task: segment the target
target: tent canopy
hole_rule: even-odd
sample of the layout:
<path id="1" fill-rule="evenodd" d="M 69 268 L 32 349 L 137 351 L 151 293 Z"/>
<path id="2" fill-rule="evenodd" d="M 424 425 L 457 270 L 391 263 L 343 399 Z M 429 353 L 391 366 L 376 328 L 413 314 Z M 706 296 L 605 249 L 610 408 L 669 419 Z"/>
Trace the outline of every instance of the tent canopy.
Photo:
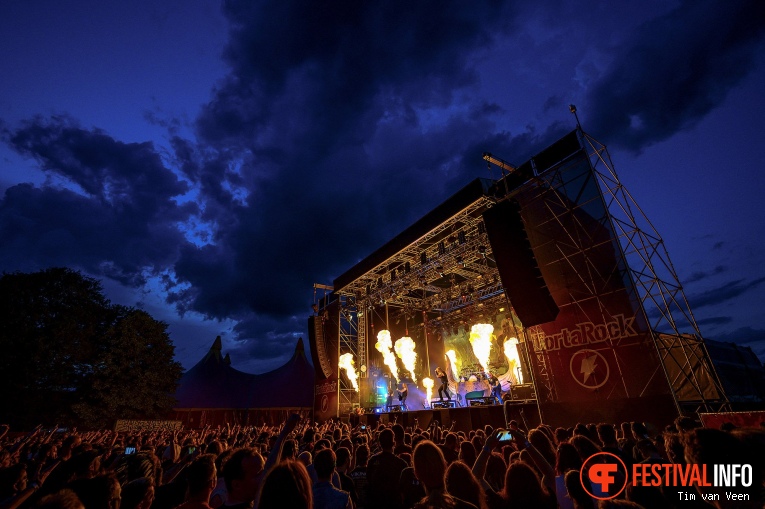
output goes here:
<path id="1" fill-rule="evenodd" d="M 174 409 L 255 409 L 278 408 L 309 408 L 313 407 L 314 387 L 314 369 L 307 360 L 304 349 L 303 338 L 299 339 L 292 357 L 282 366 L 272 371 L 261 374 L 246 373 L 233 368 L 228 354 L 224 358 L 221 353 L 222 345 L 220 336 L 218 336 L 207 354 L 193 367 L 183 375 L 175 395 L 177 402 Z"/>

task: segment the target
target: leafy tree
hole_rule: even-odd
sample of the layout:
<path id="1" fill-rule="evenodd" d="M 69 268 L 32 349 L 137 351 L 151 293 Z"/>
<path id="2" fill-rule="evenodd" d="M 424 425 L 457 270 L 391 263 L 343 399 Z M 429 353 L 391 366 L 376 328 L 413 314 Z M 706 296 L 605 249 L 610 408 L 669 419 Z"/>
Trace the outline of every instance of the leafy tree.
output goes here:
<path id="1" fill-rule="evenodd" d="M 34 273 L 10 273 L 0 277 L 0 409 L 0 421 L 7 421 L 16 427 L 29 427 L 41 422 L 47 424 L 58 423 L 91 427 L 106 427 L 119 418 L 161 418 L 173 406 L 172 396 L 181 374 L 181 366 L 173 360 L 174 348 L 166 331 L 167 325 L 136 309 L 111 304 L 104 296 L 99 281 L 66 268 L 54 268 Z"/>

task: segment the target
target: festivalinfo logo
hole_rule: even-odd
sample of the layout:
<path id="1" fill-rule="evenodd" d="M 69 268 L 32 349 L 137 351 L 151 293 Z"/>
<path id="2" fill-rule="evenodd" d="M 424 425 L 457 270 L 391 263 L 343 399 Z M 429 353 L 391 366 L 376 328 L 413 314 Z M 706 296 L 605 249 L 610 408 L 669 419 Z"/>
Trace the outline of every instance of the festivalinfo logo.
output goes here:
<path id="1" fill-rule="evenodd" d="M 580 480 L 586 492 L 595 499 L 608 500 L 620 495 L 630 481 L 634 485 L 680 487 L 692 488 L 701 487 L 742 487 L 747 488 L 752 486 L 753 476 L 752 466 L 748 464 L 716 464 L 712 465 L 661 463 L 637 463 L 633 465 L 632 471 L 628 472 L 625 464 L 619 457 L 611 453 L 599 452 L 589 457 L 584 463 L 580 472 Z M 729 500 L 748 500 L 748 494 L 725 493 Z M 590 483 L 583 482 L 585 474 Z"/>

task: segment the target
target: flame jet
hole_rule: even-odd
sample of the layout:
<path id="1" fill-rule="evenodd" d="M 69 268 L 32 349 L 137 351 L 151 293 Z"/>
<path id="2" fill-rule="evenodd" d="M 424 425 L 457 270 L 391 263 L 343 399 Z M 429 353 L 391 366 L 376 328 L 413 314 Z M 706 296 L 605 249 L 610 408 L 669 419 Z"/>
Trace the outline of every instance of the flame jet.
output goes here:
<path id="1" fill-rule="evenodd" d="M 509 364 L 509 371 L 511 376 L 515 381 L 516 384 L 523 384 L 523 377 L 521 372 L 518 368 L 520 367 L 520 358 L 517 346 L 519 341 L 514 336 L 504 342 L 504 352 Z"/>
<path id="2" fill-rule="evenodd" d="M 395 352 L 402 361 L 405 367 L 410 374 L 414 382 L 416 383 L 415 369 L 417 354 L 415 351 L 415 342 L 409 337 L 403 337 L 395 342 Z"/>
<path id="3" fill-rule="evenodd" d="M 422 383 L 426 390 L 426 394 L 428 405 L 429 406 L 430 406 L 430 402 L 433 394 L 434 380 L 428 377 L 422 379 Z"/>
<path id="4" fill-rule="evenodd" d="M 491 342 L 491 338 L 494 328 L 492 324 L 476 324 L 471 327 L 469 339 L 476 357 L 481 365 L 484 372 L 489 373 L 489 367 L 488 367 L 492 343 Z"/>
<path id="5" fill-rule="evenodd" d="M 357 383 L 358 376 L 355 370 L 355 363 L 353 359 L 353 355 L 350 353 L 345 353 L 339 357 L 338 367 L 345 370 L 347 376 L 356 392 L 359 392 L 358 381 Z"/>
<path id="6" fill-rule="evenodd" d="M 459 379 L 458 375 L 459 367 L 457 363 L 456 355 L 455 351 L 451 349 L 446 352 L 446 356 L 450 362 L 450 367 L 452 375 L 452 380 L 458 381 Z"/>
<path id="7" fill-rule="evenodd" d="M 391 340 L 391 336 L 389 330 L 381 330 L 377 335 L 378 340 L 374 347 L 383 355 L 383 361 L 390 369 L 394 379 L 398 382 L 399 378 L 395 355 L 391 349 L 393 345 Z"/>

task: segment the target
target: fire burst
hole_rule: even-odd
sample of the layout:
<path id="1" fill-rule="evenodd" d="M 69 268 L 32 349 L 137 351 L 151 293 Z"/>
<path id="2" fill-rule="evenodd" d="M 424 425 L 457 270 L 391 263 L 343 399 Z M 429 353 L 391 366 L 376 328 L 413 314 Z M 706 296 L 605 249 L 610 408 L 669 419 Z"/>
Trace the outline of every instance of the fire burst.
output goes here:
<path id="1" fill-rule="evenodd" d="M 489 372 L 489 366 L 488 368 L 491 346 L 491 338 L 494 328 L 492 324 L 476 324 L 471 327 L 469 339 L 475 355 L 485 372 Z"/>
<path id="2" fill-rule="evenodd" d="M 405 367 L 410 374 L 414 382 L 416 383 L 415 368 L 417 355 L 415 351 L 415 342 L 409 337 L 403 337 L 395 342 L 395 352 L 402 361 Z"/>
<path id="3" fill-rule="evenodd" d="M 520 359 L 517 346 L 518 344 L 518 338 L 512 337 L 504 342 L 504 352 L 509 364 L 509 368 L 512 378 L 516 379 L 516 383 L 521 384 L 523 383 L 523 379 L 521 371 L 518 369 L 520 366 Z"/>
<path id="4" fill-rule="evenodd" d="M 399 376 L 396 362 L 396 358 L 392 350 L 392 344 L 390 332 L 386 330 L 381 330 L 377 335 L 378 340 L 374 347 L 383 355 L 383 362 L 389 367 L 394 378 L 398 383 Z"/>
<path id="5" fill-rule="evenodd" d="M 433 394 L 434 380 L 428 377 L 422 379 L 422 383 L 426 390 L 426 395 L 429 406 Z"/>
<path id="6" fill-rule="evenodd" d="M 452 374 L 452 380 L 459 380 L 458 374 L 459 368 L 457 364 L 456 353 L 451 349 L 446 352 L 446 355 L 450 362 L 450 367 Z"/>
<path id="7" fill-rule="evenodd" d="M 357 380 L 358 376 L 355 370 L 355 363 L 353 359 L 353 355 L 350 353 L 345 353 L 339 357 L 338 367 L 345 370 L 347 376 L 356 392 L 360 392 L 359 391 Z"/>

